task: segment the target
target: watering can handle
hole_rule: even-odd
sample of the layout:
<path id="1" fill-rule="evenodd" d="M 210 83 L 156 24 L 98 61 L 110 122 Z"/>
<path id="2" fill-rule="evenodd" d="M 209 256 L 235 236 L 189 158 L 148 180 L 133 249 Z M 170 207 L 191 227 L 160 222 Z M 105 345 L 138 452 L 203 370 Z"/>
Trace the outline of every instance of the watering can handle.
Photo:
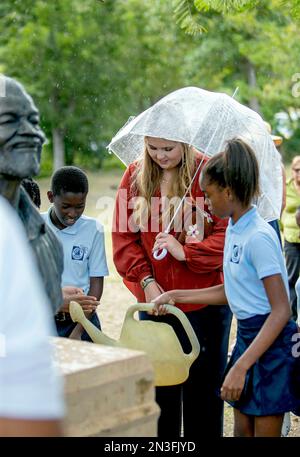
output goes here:
<path id="1" fill-rule="evenodd" d="M 192 326 L 183 311 L 176 307 L 172 305 L 165 305 L 167 309 L 169 314 L 175 315 L 180 321 L 188 337 L 192 347 L 191 353 L 187 354 L 184 353 L 185 358 L 186 358 L 192 363 L 198 356 L 200 352 L 200 345 L 197 337 Z M 126 318 L 130 316 L 133 318 L 134 313 L 137 311 L 150 311 L 153 309 L 153 305 L 150 303 L 138 303 L 129 307 L 126 314 Z"/>

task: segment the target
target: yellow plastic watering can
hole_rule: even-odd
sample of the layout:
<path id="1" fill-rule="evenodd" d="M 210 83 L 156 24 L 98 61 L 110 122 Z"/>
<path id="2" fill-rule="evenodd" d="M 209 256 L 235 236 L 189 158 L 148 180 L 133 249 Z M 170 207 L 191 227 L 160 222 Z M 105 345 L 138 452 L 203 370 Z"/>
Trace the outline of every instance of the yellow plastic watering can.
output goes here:
<path id="1" fill-rule="evenodd" d="M 180 343 L 173 329 L 169 324 L 147 320 L 141 320 L 139 321 L 134 318 L 134 313 L 138 311 L 149 311 L 153 309 L 153 305 L 149 303 L 140 303 L 130 306 L 126 313 L 119 341 L 112 339 L 107 336 L 90 322 L 86 317 L 80 305 L 75 302 L 71 302 L 69 307 L 72 320 L 81 324 L 94 343 L 143 351 L 148 355 L 153 365 L 155 374 L 155 386 L 162 386 L 173 385 L 182 383 L 188 378 L 190 366 L 198 356 L 200 352 L 200 345 L 195 333 L 189 321 L 183 312 L 174 306 L 166 305 L 169 313 L 175 315 L 180 321 L 191 343 L 192 349 L 189 354 L 184 353 Z"/>

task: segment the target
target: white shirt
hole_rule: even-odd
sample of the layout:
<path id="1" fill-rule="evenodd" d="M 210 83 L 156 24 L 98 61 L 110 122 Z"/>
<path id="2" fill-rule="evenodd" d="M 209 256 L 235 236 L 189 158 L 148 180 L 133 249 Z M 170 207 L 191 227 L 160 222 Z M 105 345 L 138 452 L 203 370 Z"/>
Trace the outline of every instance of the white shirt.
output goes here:
<path id="1" fill-rule="evenodd" d="M 40 213 L 45 221 L 54 232 L 63 245 L 64 257 L 64 268 L 62 276 L 62 286 L 74 286 L 82 288 L 86 295 L 90 288 L 90 277 L 101 277 L 109 275 L 108 271 L 106 259 L 103 227 L 96 219 L 83 215 L 76 221 L 74 225 L 67 227 L 62 230 L 58 229 L 52 222 L 50 216 L 51 207 L 46 213 Z"/>
<path id="2" fill-rule="evenodd" d="M 238 319 L 243 319 L 251 317 L 258 314 L 266 314 L 271 312 L 271 307 L 263 284 L 262 279 L 269 276 L 281 273 L 288 295 L 289 293 L 287 274 L 284 260 L 277 234 L 273 228 L 259 215 L 255 206 L 250 210 L 244 214 L 234 225 L 231 218 L 226 231 L 223 268 L 224 266 L 224 283 L 225 291 L 231 310 Z"/>
<path id="3" fill-rule="evenodd" d="M 61 418 L 64 412 L 62 380 L 58 377 L 53 365 L 53 355 L 48 336 L 55 333 L 49 304 L 30 248 L 22 225 L 17 215 L 3 198 L 0 199 L 0 317 L 0 417 L 23 419 L 54 419 Z"/>

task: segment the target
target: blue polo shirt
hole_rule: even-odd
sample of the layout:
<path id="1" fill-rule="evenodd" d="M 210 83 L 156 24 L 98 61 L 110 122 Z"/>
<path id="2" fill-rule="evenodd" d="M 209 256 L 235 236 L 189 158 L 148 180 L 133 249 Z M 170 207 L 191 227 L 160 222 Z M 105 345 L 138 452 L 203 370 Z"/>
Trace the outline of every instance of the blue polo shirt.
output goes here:
<path id="1" fill-rule="evenodd" d="M 103 227 L 96 219 L 83 215 L 77 220 L 75 224 L 62 230 L 58 229 L 52 222 L 50 216 L 51 207 L 46 213 L 41 213 L 41 215 L 54 232 L 63 245 L 64 257 L 64 268 L 62 276 L 62 287 L 69 285 L 82 288 L 85 294 L 88 293 L 90 286 L 90 277 L 101 277 L 109 275 L 106 258 Z"/>
<path id="2" fill-rule="evenodd" d="M 281 274 L 288 294 L 289 295 L 288 281 L 285 263 L 277 235 L 273 228 L 259 215 L 255 205 L 250 210 L 241 217 L 235 224 L 230 220 L 226 232 L 223 267 L 224 267 L 224 280 L 225 292 L 231 309 L 237 319 L 245 319 L 258 314 L 266 314 L 271 311 L 271 307 L 261 279 L 276 274 Z"/>

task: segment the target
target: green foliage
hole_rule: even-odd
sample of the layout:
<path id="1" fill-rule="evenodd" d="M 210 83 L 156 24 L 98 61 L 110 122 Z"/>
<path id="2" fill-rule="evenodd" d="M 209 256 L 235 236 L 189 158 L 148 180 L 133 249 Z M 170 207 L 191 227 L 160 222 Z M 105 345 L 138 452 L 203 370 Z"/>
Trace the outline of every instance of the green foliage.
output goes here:
<path id="1" fill-rule="evenodd" d="M 110 17 L 112 2 L 107 2 L 106 8 L 99 7 L 93 0 L 85 0 L 84 5 L 78 0 L 48 2 L 37 0 L 31 3 L 31 8 L 26 9 L 26 5 L 15 0 L 5 19 L 9 32 L 5 37 L 5 44 L 0 49 L 0 58 L 4 63 L 7 73 L 21 80 L 35 99 L 43 115 L 46 132 L 50 140 L 53 127 L 59 128 L 64 138 L 66 146 L 71 143 L 76 150 L 85 150 L 84 155 L 89 155 L 90 141 L 101 142 L 100 128 L 95 128 L 95 123 L 101 124 L 102 114 L 105 109 L 105 95 L 110 91 L 109 70 L 113 70 L 113 65 L 108 66 L 108 56 L 114 45 L 115 37 L 110 37 L 110 27 L 114 25 Z M 107 21 L 108 17 L 110 19 L 108 27 Z"/>
<path id="2" fill-rule="evenodd" d="M 207 11 L 211 9 L 220 12 L 240 12 L 246 9 L 252 8 L 260 2 L 257 0 L 205 0 L 207 1 L 201 0 L 194 0 L 194 4 L 198 11 Z"/>
<path id="3" fill-rule="evenodd" d="M 195 14 L 193 14 L 193 10 L 195 10 L 195 6 L 197 9 L 196 2 L 189 0 L 178 0 L 174 2 L 174 14 L 176 22 L 187 33 L 191 35 L 195 35 L 200 34 L 207 31 L 204 26 L 199 23 L 195 17 Z M 208 10 L 208 7 L 205 9 L 205 1 L 199 1 L 202 5 L 203 10 Z"/>
<path id="4" fill-rule="evenodd" d="M 239 86 L 238 100 L 248 105 L 257 99 L 262 115 L 274 125 L 273 119 L 276 112 L 299 108 L 300 98 L 293 96 L 293 75 L 299 72 L 300 38 L 299 25 L 295 19 L 296 12 L 300 10 L 300 0 L 232 0 L 228 1 L 210 0 L 152 0 L 106 0 L 102 2 L 95 0 L 0 0 L 0 19 L 2 27 L 0 38 L 0 70 L 20 80 L 33 96 L 42 114 L 42 122 L 49 141 L 42 158 L 42 173 L 51 173 L 52 151 L 52 130 L 58 127 L 64 139 L 67 164 L 75 163 L 87 169 L 108 168 L 120 163 L 114 156 L 109 156 L 105 148 L 111 138 L 130 116 L 138 114 L 164 95 L 182 86 L 193 85 L 230 94 Z M 296 121 L 294 138 L 300 137 Z M 256 78 L 250 85 L 250 69 Z"/>
<path id="5" fill-rule="evenodd" d="M 235 2 L 221 2 L 209 0 L 199 2 L 195 0 L 193 3 L 199 12 L 195 14 L 195 20 L 205 25 L 207 32 L 198 36 L 199 46 L 190 50 L 186 58 L 186 65 L 189 77 L 190 83 L 212 90 L 223 91 L 232 94 L 236 86 L 240 88 L 236 98 L 241 102 L 251 106 L 255 98 L 259 106 L 262 116 L 276 126 L 273 118 L 277 111 L 288 111 L 290 107 L 299 108 L 300 98 L 293 97 L 293 75 L 299 73 L 300 37 L 299 28 L 287 8 L 283 8 L 283 0 L 270 0 Z M 299 133 L 295 126 L 293 138 L 297 141 Z M 250 68 L 256 79 L 250 84 Z M 288 154 L 289 145 L 286 149 Z"/>
<path id="6" fill-rule="evenodd" d="M 53 170 L 53 166 L 52 164 L 53 160 L 52 155 L 52 151 L 48 144 L 43 146 L 43 152 L 41 158 L 41 166 L 39 176 L 39 178 L 48 177 L 52 175 Z"/>
<path id="7" fill-rule="evenodd" d="M 300 19 L 300 0 L 282 0 L 282 6 L 284 6 L 288 8 L 291 12 L 291 13 L 296 19 Z"/>
<path id="8" fill-rule="evenodd" d="M 126 169 L 126 166 L 113 154 L 111 154 L 107 152 L 105 156 L 104 157 L 102 169 L 103 167 L 103 170 L 109 170 L 118 168 L 124 170 Z"/>
<path id="9" fill-rule="evenodd" d="M 1 0 L 0 14 L 5 26 L 5 33 L 0 36 L 0 66 L 5 73 L 20 80 L 32 95 L 41 111 L 43 124 L 51 147 L 53 129 L 58 128 L 64 140 L 67 164 L 75 162 L 92 168 L 101 166 L 105 155 L 105 146 L 130 115 L 135 115 L 167 92 L 181 86 L 183 82 L 181 63 L 191 40 L 181 34 L 169 13 L 169 6 L 165 1 L 143 2 L 136 0 L 107 0 L 102 3 L 91 0 L 57 0 L 50 2 L 43 0 Z"/>
<path id="10" fill-rule="evenodd" d="M 298 123 L 297 127 L 294 131 L 294 133 L 292 137 L 287 141 L 285 141 L 283 146 L 284 152 L 284 158 L 285 162 L 291 162 L 292 158 L 296 155 L 299 155 L 300 151 L 300 123 Z"/>

